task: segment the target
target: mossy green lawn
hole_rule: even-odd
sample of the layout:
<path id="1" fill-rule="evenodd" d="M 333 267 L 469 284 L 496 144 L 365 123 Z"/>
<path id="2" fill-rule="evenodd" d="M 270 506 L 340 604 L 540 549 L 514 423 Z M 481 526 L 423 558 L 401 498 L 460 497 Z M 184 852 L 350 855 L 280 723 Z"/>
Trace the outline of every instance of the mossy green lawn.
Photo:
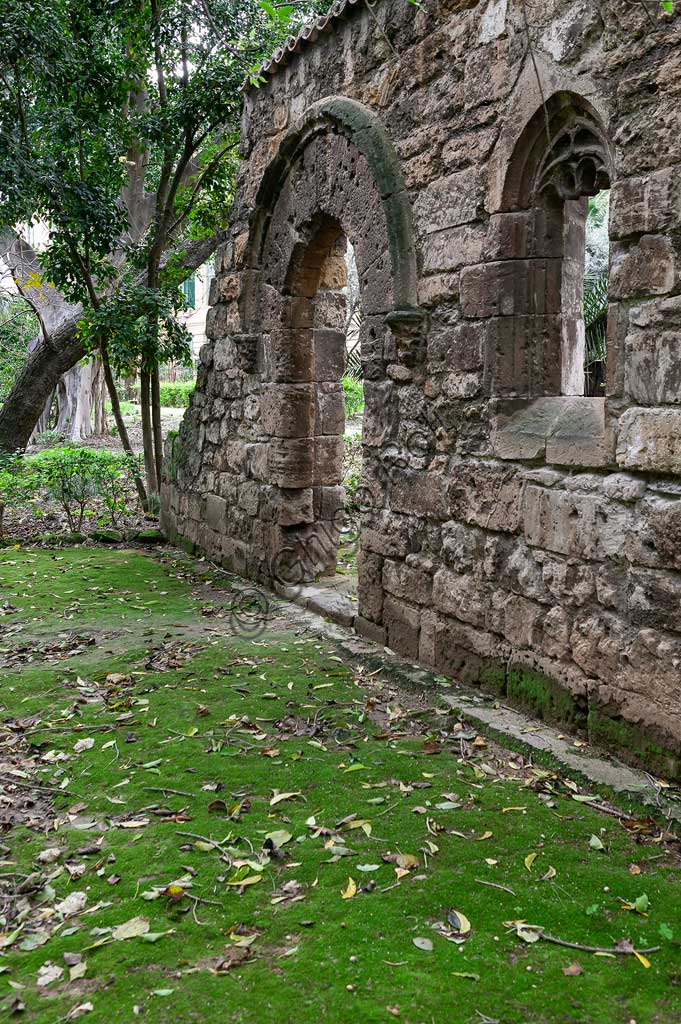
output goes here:
<path id="1" fill-rule="evenodd" d="M 112 642 L 52 665 L 36 664 L 3 672 L 3 718 L 26 720 L 41 785 L 66 786 L 54 796 L 51 830 L 16 828 L 2 837 L 9 847 L 0 870 L 46 875 L 22 930 L 0 959 L 0 1009 L 23 1003 L 22 1020 L 55 1024 L 84 1003 L 83 1020 L 97 1024 L 132 1021 L 138 1013 L 150 1024 L 209 1021 L 251 1024 L 371 1024 L 391 1020 L 451 1024 L 490 1019 L 510 1024 L 671 1023 L 681 1019 L 679 862 L 665 845 L 633 837 L 617 820 L 579 802 L 558 779 L 550 796 L 537 792 L 543 773 L 520 768 L 516 754 L 444 739 L 438 747 L 414 732 L 393 702 L 378 725 L 369 712 L 382 701 L 376 681 L 339 656 L 335 644 L 294 620 L 253 640 L 217 628 L 215 617 L 201 616 L 186 565 L 130 552 L 76 549 L 1 553 L 2 599 L 19 609 L 5 621 L 25 626 L 12 640 L 69 630 L 114 630 Z M 569 942 L 606 947 L 627 936 L 637 949 L 660 945 L 646 967 L 634 956 L 602 957 L 540 941 L 526 945 L 503 922 L 523 919 Z M 432 928 L 452 910 L 467 917 L 473 930 L 461 944 L 448 941 Z M 110 930 L 140 915 L 156 940 L 114 940 Z M 154 656 L 173 636 L 174 623 L 194 623 L 194 635 L 183 634 L 163 671 Z M 292 836 L 268 864 L 257 863 L 267 834 L 283 830 Z M 87 894 L 85 911 L 63 919 L 54 907 L 74 891 Z M 87 964 L 84 978 L 69 983 L 63 954 L 81 953 Z M 38 970 L 48 961 L 66 969 L 51 985 L 37 986 Z M 389 852 L 415 856 L 419 863 L 404 873 L 381 858 Z M 623 906 L 646 893 L 649 903 L 645 916 Z M 235 858 L 253 862 L 240 870 L 257 882 L 239 887 Z M 38 929 L 51 934 L 39 948 L 23 950 Z M 63 851 L 47 867 L 36 859 L 48 847 Z M 177 881 L 180 889 L 152 900 L 143 897 Z M 240 946 L 238 931 L 256 933 L 250 947 Z M 73 881 L 64 864 L 86 866 Z M 567 977 L 562 970 L 576 963 L 583 973 Z M 416 947 L 416 938 L 430 939 L 432 951 Z M 83 738 L 95 743 L 76 753 L 73 747 Z"/>

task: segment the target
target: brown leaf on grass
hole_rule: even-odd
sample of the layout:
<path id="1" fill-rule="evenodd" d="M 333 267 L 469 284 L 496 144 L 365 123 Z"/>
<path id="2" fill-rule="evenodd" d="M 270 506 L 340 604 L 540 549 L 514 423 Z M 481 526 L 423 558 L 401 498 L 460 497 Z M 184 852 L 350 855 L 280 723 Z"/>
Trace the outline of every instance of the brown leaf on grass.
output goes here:
<path id="1" fill-rule="evenodd" d="M 420 867 L 420 862 L 419 858 L 413 855 L 409 854 L 387 852 L 382 855 L 382 860 L 387 863 L 391 863 L 404 870 L 409 870 Z"/>
<path id="2" fill-rule="evenodd" d="M 580 975 L 584 972 L 582 968 L 578 963 L 573 963 L 568 966 L 562 968 L 562 972 L 565 976 L 570 977 L 575 977 Z"/>
<path id="3" fill-rule="evenodd" d="M 225 972 L 242 965 L 253 958 L 253 953 L 249 946 L 239 945 L 233 945 L 226 947 L 224 956 L 219 959 L 215 969 L 220 972 Z"/>
<path id="4" fill-rule="evenodd" d="M 422 747 L 422 752 L 427 755 L 440 754 L 442 751 L 442 746 L 437 740 L 431 739 L 424 740 Z"/>
<path id="5" fill-rule="evenodd" d="M 228 813 L 228 807 L 225 801 L 221 799 L 217 799 L 208 803 L 207 807 L 208 813 Z"/>

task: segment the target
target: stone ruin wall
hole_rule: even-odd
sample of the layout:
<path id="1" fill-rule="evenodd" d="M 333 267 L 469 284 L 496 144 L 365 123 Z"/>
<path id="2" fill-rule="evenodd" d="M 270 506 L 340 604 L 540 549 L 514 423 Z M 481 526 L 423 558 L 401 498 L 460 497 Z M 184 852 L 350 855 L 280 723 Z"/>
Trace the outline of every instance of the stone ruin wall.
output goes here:
<path id="1" fill-rule="evenodd" d="M 536 68 L 529 52 L 521 5 L 511 0 L 430 0 L 419 10 L 402 0 L 383 0 L 370 10 L 351 0 L 327 26 L 270 67 L 264 85 L 245 94 L 238 214 L 218 259 L 197 389 L 167 463 L 162 522 L 169 535 L 241 574 L 276 586 L 297 559 L 311 577 L 334 562 L 324 551 L 339 522 L 343 419 L 345 238 L 354 246 L 361 285 L 366 404 L 357 631 L 434 670 L 484 685 L 625 748 L 661 773 L 678 773 L 681 732 L 681 16 L 647 18 L 641 6 L 612 0 L 598 5 L 557 1 L 527 7 Z M 580 397 L 579 279 L 586 193 L 611 185 L 611 267 L 606 398 Z"/>

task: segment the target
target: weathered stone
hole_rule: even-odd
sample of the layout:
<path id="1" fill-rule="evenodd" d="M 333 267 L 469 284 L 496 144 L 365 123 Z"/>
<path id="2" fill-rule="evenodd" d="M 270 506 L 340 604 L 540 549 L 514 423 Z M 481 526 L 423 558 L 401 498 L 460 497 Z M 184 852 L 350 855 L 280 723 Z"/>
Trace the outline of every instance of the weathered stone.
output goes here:
<path id="1" fill-rule="evenodd" d="M 623 468 L 681 475 L 681 409 L 650 409 L 633 407 L 625 412 L 619 422 L 619 433 L 617 445 L 617 462 Z"/>
<path id="2" fill-rule="evenodd" d="M 456 462 L 450 465 L 449 476 L 449 510 L 453 517 L 486 529 L 513 532 L 518 530 L 522 481 L 514 468 L 492 463 L 476 462 Z"/>
<path id="3" fill-rule="evenodd" d="M 226 526 L 227 520 L 227 502 L 213 493 L 206 496 L 206 521 L 210 528 L 219 533 L 223 532 Z"/>
<path id="4" fill-rule="evenodd" d="M 475 170 L 471 168 L 440 179 L 423 190 L 415 206 L 415 214 L 427 234 L 476 220 L 478 216 L 478 208 L 483 198 L 483 183 Z"/>
<path id="5" fill-rule="evenodd" d="M 526 542 L 530 545 L 573 557 L 600 559 L 622 555 L 622 536 L 631 520 L 631 512 L 620 505 L 612 505 L 595 495 L 582 495 L 565 491 L 547 490 L 531 485 L 524 490 L 522 510 Z"/>
<path id="6" fill-rule="evenodd" d="M 387 560 L 383 565 L 382 581 L 384 590 L 393 596 L 404 599 L 416 604 L 430 604 L 432 595 L 433 580 L 431 575 L 410 567 L 403 563 Z"/>

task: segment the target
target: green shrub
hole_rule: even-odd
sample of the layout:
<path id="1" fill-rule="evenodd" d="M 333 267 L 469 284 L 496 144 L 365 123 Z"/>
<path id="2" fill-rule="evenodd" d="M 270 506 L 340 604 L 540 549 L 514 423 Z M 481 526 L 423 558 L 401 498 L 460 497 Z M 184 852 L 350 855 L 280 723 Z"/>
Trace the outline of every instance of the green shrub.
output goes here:
<path id="1" fill-rule="evenodd" d="M 24 459 L 20 453 L 14 454 L 0 454 L 0 538 L 3 534 L 3 526 L 4 514 L 7 507 L 17 503 L 29 500 L 37 489 L 38 485 L 37 479 L 25 472 Z"/>
<path id="2" fill-rule="evenodd" d="M 196 381 L 191 379 L 191 381 L 163 382 L 159 384 L 160 403 L 162 407 L 183 408 L 188 407 L 191 395 L 195 389 Z M 134 390 L 135 400 L 139 405 L 140 397 L 140 387 L 137 383 Z"/>
<path id="3" fill-rule="evenodd" d="M 345 396 L 345 401 L 346 417 L 352 418 L 362 414 L 364 410 L 364 395 L 362 383 L 346 375 L 343 379 L 343 388 Z"/>
<path id="4" fill-rule="evenodd" d="M 71 532 L 78 533 L 82 526 L 84 519 L 94 514 L 88 506 L 93 498 L 99 498 L 104 505 L 112 526 L 116 528 L 127 507 L 127 489 L 134 478 L 136 458 L 123 453 L 115 453 L 74 446 L 65 446 L 60 448 L 50 449 L 24 459 L 21 472 L 32 493 L 42 490 L 60 504 L 65 514 Z"/>
<path id="5" fill-rule="evenodd" d="M 161 406 L 167 407 L 182 408 L 188 407 L 191 395 L 195 387 L 195 380 L 186 382 L 164 383 L 160 383 L 160 398 Z"/>
<path id="6" fill-rule="evenodd" d="M 45 488 L 50 496 L 60 504 L 65 514 L 71 532 L 76 533 L 81 529 L 89 501 L 96 496 L 95 467 L 97 452 L 87 448 L 62 448 L 50 449 L 31 458 L 27 471 L 36 474 L 40 485 Z"/>

